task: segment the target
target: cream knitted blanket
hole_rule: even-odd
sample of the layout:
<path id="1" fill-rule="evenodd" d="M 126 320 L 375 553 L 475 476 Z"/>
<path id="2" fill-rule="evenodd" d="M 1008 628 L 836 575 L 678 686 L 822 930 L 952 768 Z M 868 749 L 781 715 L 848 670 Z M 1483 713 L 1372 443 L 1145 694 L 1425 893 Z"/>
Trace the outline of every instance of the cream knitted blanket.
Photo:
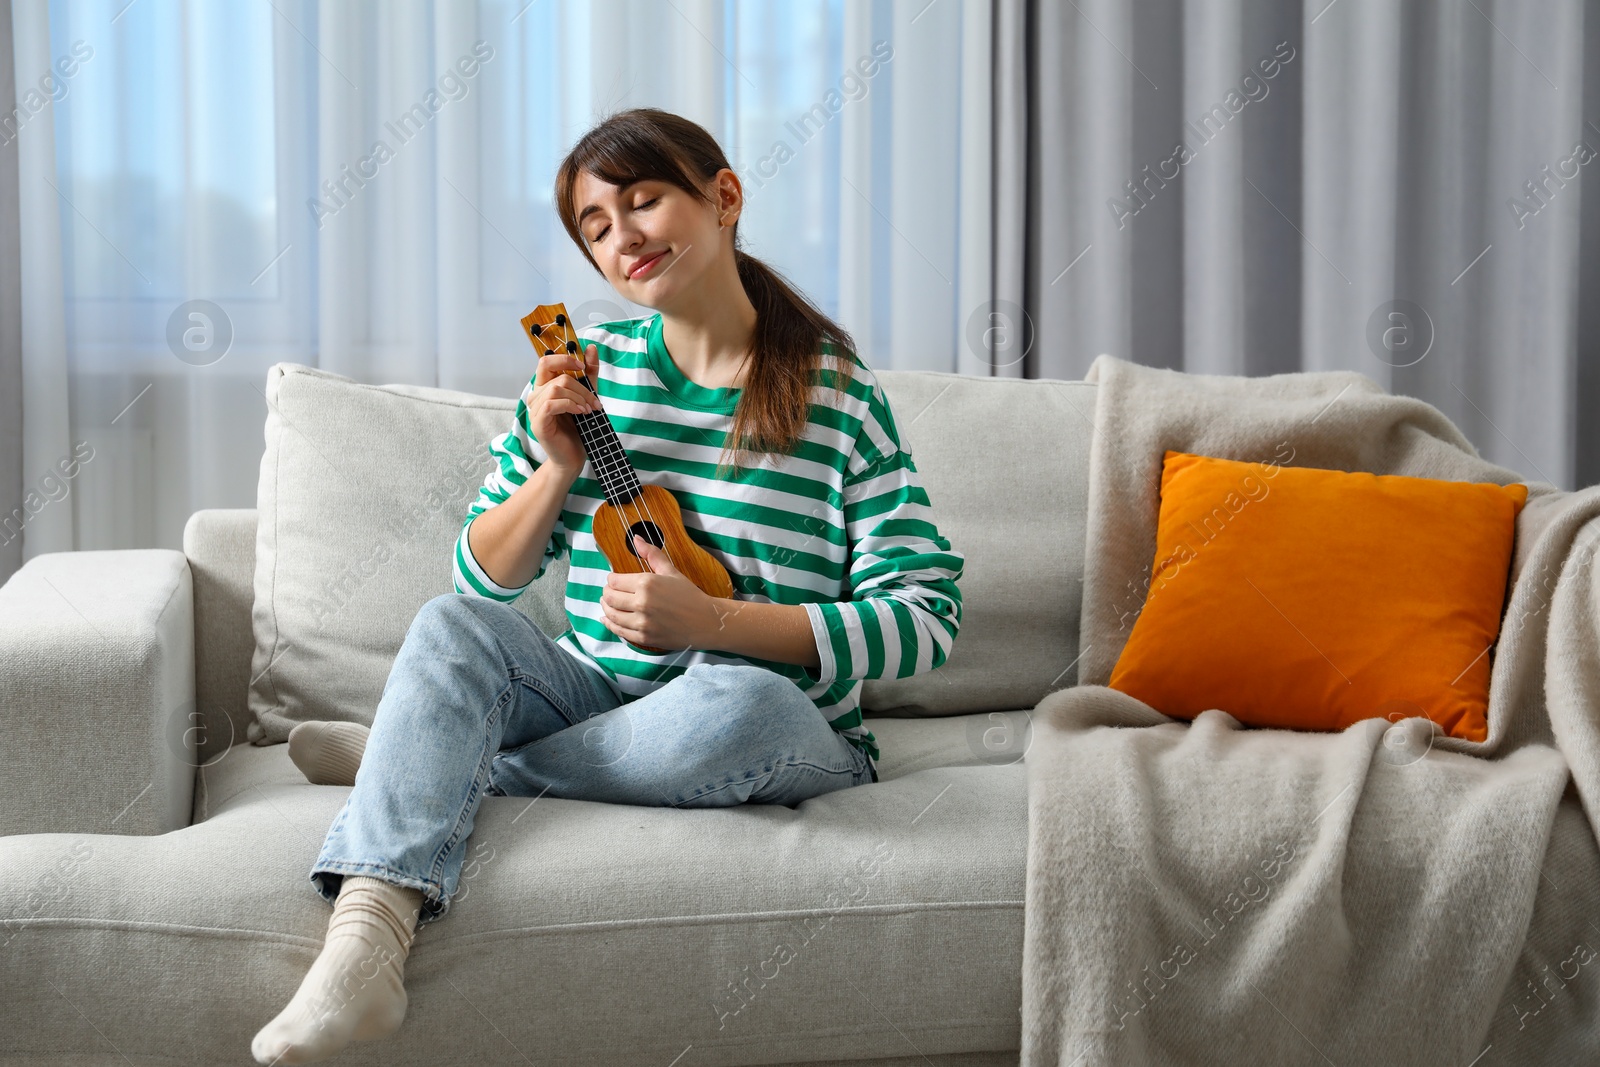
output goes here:
<path id="1" fill-rule="evenodd" d="M 1079 685 L 1052 693 L 1036 707 L 1027 759 L 1030 819 L 1025 912 L 1022 1056 L 1024 1067 L 1117 1064 L 1435 1064 L 1464 1067 L 1478 1059 L 1526 938 L 1553 821 L 1570 772 L 1592 835 L 1600 819 L 1600 587 L 1591 564 L 1600 535 L 1600 486 L 1571 493 L 1534 481 L 1517 523 L 1512 587 L 1492 661 L 1488 739 L 1478 744 L 1435 734 L 1427 720 L 1367 720 L 1335 734 L 1248 728 L 1216 709 L 1185 723 L 1105 686 L 1138 612 L 1153 561 L 1163 452 L 1170 449 L 1239 460 L 1505 484 L 1526 479 L 1485 461 L 1442 412 L 1417 399 L 1392 395 L 1354 371 L 1251 377 L 1195 375 L 1149 368 L 1101 355 L 1085 377 L 1099 385 L 1091 453 Z"/>

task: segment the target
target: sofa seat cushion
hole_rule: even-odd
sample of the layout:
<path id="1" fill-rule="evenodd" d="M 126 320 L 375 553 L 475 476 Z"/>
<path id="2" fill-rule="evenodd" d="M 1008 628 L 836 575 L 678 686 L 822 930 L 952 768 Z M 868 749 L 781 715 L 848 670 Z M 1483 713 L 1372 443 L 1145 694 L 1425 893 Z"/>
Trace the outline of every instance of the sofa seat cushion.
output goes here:
<path id="1" fill-rule="evenodd" d="M 409 1015 L 397 1036 L 365 1048 L 350 1061 L 394 1064 L 520 1062 L 519 1049 L 536 1063 L 669 1064 L 691 1044 L 696 1065 L 977 1053 L 1018 1048 L 1027 820 L 1025 766 L 1019 759 L 991 765 L 967 747 L 965 717 L 951 719 L 881 719 L 898 755 L 879 782 L 822 795 L 798 806 L 752 805 L 715 809 L 654 808 L 549 798 L 486 797 L 467 845 L 469 866 L 447 917 L 421 928 L 407 964 Z M 76 1002 L 132 1056 L 158 1051 L 204 1063 L 238 1060 L 253 1033 L 287 1003 L 319 950 L 331 910 L 310 885 L 309 870 L 349 788 L 308 784 L 288 759 L 286 745 L 238 745 L 204 772 L 212 804 L 204 821 L 157 838 L 89 837 L 90 857 L 77 861 L 65 894 L 14 933 L 7 967 L 30 980 L 9 984 L 13 1017 L 37 1019 L 39 1049 L 91 1048 L 95 1033 L 60 997 Z M 0 853 L 14 883 L 74 844 L 65 834 L 10 839 Z"/>
<path id="2" fill-rule="evenodd" d="M 887 739 L 895 745 L 878 764 L 880 784 L 926 768 L 950 766 L 997 766 L 1020 762 L 1030 739 L 1031 711 L 1015 710 L 933 718 L 866 716 L 865 723 L 881 741 Z M 214 758 L 197 771 L 192 822 L 202 822 L 241 801 L 250 802 L 256 798 L 247 794 L 257 786 L 306 783 L 303 775 L 288 757 L 288 745 L 252 746 L 241 741 L 220 757 Z"/>

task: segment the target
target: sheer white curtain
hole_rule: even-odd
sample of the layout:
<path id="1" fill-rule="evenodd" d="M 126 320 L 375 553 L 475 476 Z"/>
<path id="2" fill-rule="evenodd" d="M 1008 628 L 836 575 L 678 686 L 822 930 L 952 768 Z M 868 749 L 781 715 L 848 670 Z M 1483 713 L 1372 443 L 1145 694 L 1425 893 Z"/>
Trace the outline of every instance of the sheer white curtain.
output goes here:
<path id="1" fill-rule="evenodd" d="M 539 0 L 331 3 L 303 0 L 218 4 L 157 0 L 13 0 L 18 91 L 61 61 L 57 93 L 18 130 L 24 300 L 24 483 L 83 453 L 66 493 L 26 519 L 24 559 L 48 550 L 180 546 L 183 523 L 199 507 L 253 507 L 263 440 L 265 370 L 276 361 L 304 362 L 372 383 L 404 382 L 514 397 L 536 359 L 516 323 L 534 304 L 561 301 L 583 318 L 647 313 L 621 302 L 568 240 L 550 204 L 554 169 L 562 153 L 604 113 L 644 104 L 697 120 L 720 140 L 749 195 L 740 237 L 852 331 L 873 366 L 985 372 L 966 347 L 960 312 L 986 300 L 989 275 L 989 0 L 852 0 L 774 4 L 759 0 Z"/>

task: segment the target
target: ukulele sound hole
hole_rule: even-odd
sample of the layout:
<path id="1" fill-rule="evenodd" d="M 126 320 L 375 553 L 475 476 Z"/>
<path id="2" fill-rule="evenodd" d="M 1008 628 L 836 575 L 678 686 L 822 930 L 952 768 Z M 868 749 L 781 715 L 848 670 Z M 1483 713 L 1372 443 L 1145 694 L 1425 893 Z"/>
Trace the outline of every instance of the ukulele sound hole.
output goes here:
<path id="1" fill-rule="evenodd" d="M 660 548 L 664 548 L 664 537 L 659 528 L 653 522 L 641 521 L 631 525 L 628 530 L 629 536 L 628 543 L 630 551 L 637 557 L 642 558 L 633 544 L 633 537 L 639 537 Z"/>

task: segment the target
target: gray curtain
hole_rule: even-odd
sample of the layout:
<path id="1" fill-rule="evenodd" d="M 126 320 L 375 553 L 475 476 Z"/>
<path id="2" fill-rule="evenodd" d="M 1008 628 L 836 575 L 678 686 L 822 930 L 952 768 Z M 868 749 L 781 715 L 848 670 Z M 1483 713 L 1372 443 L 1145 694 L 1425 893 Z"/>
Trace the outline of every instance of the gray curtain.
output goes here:
<path id="1" fill-rule="evenodd" d="M 8 131 L 0 126 L 0 515 L 9 514 L 23 502 L 22 447 L 21 283 L 17 145 L 14 135 L 7 141 Z M 0 117 L 11 116 L 16 108 L 16 86 L 10 0 L 0 0 Z M 0 525 L 0 585 L 21 566 L 23 541 L 21 534 Z"/>
<path id="2" fill-rule="evenodd" d="M 1600 430 L 1590 415 L 1600 394 L 1597 268 L 1600 263 L 1600 4 L 1569 0 L 1115 0 L 995 0 L 995 300 L 1016 311 L 1019 351 L 995 360 L 996 374 L 1079 379 L 1098 353 L 1191 372 L 1259 375 L 1299 370 L 1354 369 L 1395 392 L 1422 397 L 1448 414 L 1490 460 L 1567 489 L 1600 481 Z"/>

